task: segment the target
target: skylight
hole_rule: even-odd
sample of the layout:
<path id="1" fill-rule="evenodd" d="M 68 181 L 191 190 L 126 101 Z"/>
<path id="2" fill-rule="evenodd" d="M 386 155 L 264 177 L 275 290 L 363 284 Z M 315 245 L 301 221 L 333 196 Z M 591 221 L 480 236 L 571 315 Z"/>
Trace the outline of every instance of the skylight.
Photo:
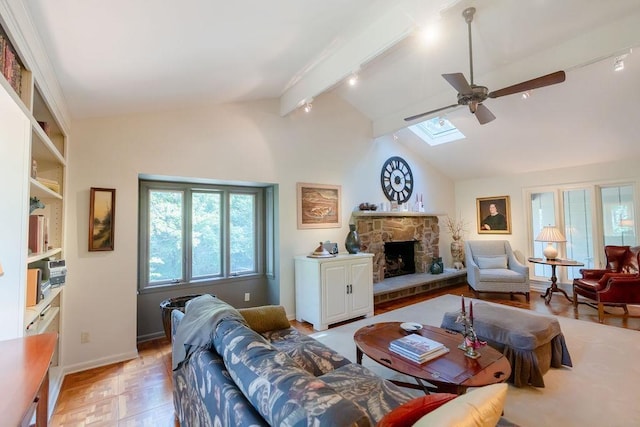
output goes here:
<path id="1" fill-rule="evenodd" d="M 409 129 L 419 137 L 430 145 L 433 146 L 451 142 L 465 138 L 465 135 L 463 134 L 447 119 L 443 117 L 435 117 L 414 125 L 409 126 Z"/>

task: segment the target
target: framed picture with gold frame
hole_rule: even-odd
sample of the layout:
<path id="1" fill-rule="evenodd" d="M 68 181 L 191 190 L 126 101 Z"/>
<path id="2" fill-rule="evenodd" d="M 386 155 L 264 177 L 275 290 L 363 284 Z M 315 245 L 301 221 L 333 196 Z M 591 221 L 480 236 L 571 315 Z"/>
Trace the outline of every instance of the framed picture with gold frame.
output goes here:
<path id="1" fill-rule="evenodd" d="M 297 225 L 298 229 L 330 228 L 341 228 L 341 186 L 337 185 L 312 184 L 308 183 L 297 183 Z"/>
<path id="2" fill-rule="evenodd" d="M 114 251 L 114 246 L 115 205 L 115 189 L 99 188 L 92 187 L 90 190 L 90 204 L 88 246 L 88 251 Z"/>
<path id="3" fill-rule="evenodd" d="M 477 222 L 479 234 L 511 234 L 510 200 L 509 196 L 496 196 L 492 197 L 476 198 L 477 210 Z"/>

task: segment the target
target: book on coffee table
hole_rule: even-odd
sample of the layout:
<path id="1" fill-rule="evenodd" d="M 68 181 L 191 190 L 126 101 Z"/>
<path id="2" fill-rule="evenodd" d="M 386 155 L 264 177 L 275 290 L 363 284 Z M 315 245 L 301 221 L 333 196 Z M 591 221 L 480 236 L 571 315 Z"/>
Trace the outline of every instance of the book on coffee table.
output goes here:
<path id="1" fill-rule="evenodd" d="M 449 348 L 444 346 L 421 357 L 417 357 L 413 354 L 409 352 L 405 351 L 400 348 L 390 346 L 389 348 L 391 352 L 395 353 L 414 362 L 419 363 L 424 363 L 428 361 L 432 360 L 440 356 L 449 352 Z"/>
<path id="2" fill-rule="evenodd" d="M 395 340 L 391 341 L 389 345 L 389 350 L 418 362 L 423 362 L 430 359 L 430 355 L 436 357 L 447 352 L 449 350 L 441 343 L 418 334 L 411 334 Z"/>

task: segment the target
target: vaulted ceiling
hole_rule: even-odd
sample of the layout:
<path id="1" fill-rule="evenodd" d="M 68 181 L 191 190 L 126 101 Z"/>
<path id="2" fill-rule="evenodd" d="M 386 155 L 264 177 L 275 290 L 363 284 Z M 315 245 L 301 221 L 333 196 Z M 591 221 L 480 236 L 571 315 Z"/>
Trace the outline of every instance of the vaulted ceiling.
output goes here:
<path id="1" fill-rule="evenodd" d="M 279 97 L 282 115 L 290 114 L 299 105 L 332 90 L 371 120 L 374 137 L 395 134 L 398 140 L 455 180 L 579 165 L 640 156 L 640 144 L 636 143 L 640 128 L 635 99 L 640 91 L 640 50 L 630 53 L 640 42 L 640 0 L 533 0 L 529 1 L 503 0 L 468 1 L 460 0 L 320 0 L 235 1 L 189 0 L 166 2 L 119 0 L 30 0 L 25 3 L 46 48 L 73 117 L 81 118 Z M 497 120 L 481 126 L 465 106 L 446 111 L 447 118 L 467 136 L 463 141 L 429 148 L 406 129 L 405 117 L 455 103 L 457 93 L 440 75 L 460 71 L 470 81 L 467 27 L 461 12 L 471 5 L 477 9 L 472 25 L 474 82 L 494 90 L 559 70 L 567 71 L 566 82 L 533 91 L 526 101 L 516 94 L 484 101 Z M 613 72 L 614 58 L 626 54 L 624 71 Z M 429 43 L 418 36 L 425 27 L 438 35 Z M 359 76 L 358 85 L 351 87 L 344 82 L 355 71 Z M 532 150 L 544 155 L 530 156 Z"/>

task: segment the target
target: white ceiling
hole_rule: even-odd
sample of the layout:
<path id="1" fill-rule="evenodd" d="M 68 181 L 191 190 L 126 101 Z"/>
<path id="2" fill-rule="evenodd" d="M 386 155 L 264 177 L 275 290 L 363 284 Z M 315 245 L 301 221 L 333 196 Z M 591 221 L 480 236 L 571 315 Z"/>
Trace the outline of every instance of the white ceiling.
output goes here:
<path id="1" fill-rule="evenodd" d="M 135 0 L 29 0 L 26 4 L 49 55 L 73 117 L 78 118 L 180 108 L 200 105 L 280 97 L 282 115 L 290 113 L 301 102 L 333 90 L 371 120 L 375 137 L 395 133 L 401 143 L 422 154 L 426 160 L 456 180 L 569 166 L 640 156 L 640 144 L 632 144 L 640 132 L 636 101 L 640 90 L 640 48 L 626 58 L 625 71 L 613 73 L 613 58 L 640 44 L 640 0 L 483 0 L 311 0 L 243 1 L 190 0 L 158 2 Z M 466 24 L 460 13 L 471 4 L 478 9 L 473 24 L 474 82 L 494 90 L 559 70 L 567 71 L 567 82 L 534 91 L 526 102 L 516 94 L 484 102 L 498 119 L 481 127 L 465 107 L 447 111 L 447 116 L 468 138 L 457 143 L 428 148 L 405 129 L 404 117 L 456 103 L 456 91 L 439 75 L 460 71 L 470 80 Z M 418 41 L 418 29 L 425 25 L 439 28 L 439 39 L 429 45 Z M 343 80 L 355 70 L 361 75 L 357 87 L 348 87 Z M 530 156 L 532 149 L 553 155 Z"/>

